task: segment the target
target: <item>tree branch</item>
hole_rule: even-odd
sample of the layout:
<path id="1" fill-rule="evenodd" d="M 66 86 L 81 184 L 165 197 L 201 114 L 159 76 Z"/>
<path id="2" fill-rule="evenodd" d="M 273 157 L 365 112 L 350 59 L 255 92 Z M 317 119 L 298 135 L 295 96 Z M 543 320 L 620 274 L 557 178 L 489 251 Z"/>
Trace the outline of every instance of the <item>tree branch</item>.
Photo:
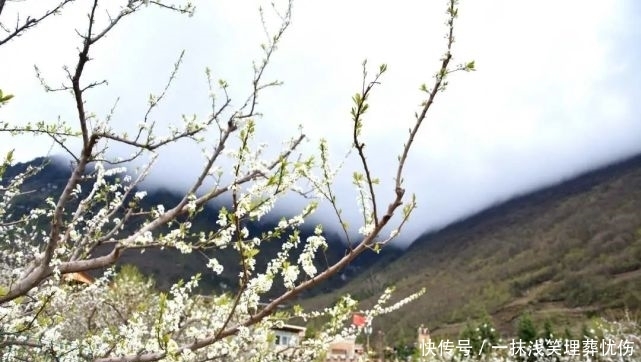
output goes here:
<path id="1" fill-rule="evenodd" d="M 26 21 L 22 24 L 17 24 L 14 30 L 4 37 L 0 39 L 0 46 L 6 43 L 12 39 L 21 35 L 22 33 L 35 26 L 42 21 L 52 15 L 56 14 L 67 4 L 75 0 L 64 0 L 52 9 L 47 11 L 41 16 L 37 18 L 33 18 L 27 17 Z M 6 0 L 0 0 L 0 14 L 2 13 Z"/>

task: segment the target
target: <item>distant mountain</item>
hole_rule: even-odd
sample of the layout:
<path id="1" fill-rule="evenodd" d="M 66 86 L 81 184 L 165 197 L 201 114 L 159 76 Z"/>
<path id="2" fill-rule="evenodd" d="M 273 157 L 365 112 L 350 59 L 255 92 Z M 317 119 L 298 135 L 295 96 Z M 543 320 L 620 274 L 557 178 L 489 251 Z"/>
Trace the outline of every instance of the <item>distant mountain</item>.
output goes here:
<path id="1" fill-rule="evenodd" d="M 149 248 L 142 253 L 138 250 L 124 252 L 118 264 L 133 264 L 139 267 L 145 274 L 153 276 L 159 288 L 166 289 L 178 280 L 187 278 L 196 273 L 203 273 L 201 284 L 202 292 L 223 291 L 235 288 L 241 268 L 239 254 L 230 247 L 222 250 L 208 250 L 206 254 L 215 255 L 224 267 L 224 272 L 219 276 L 205 268 L 206 260 L 205 256 L 198 252 L 183 254 L 175 250 L 160 250 Z M 64 188 L 72 170 L 70 163 L 62 158 L 38 158 L 26 163 L 19 163 L 8 168 L 3 178 L 4 184 L 20 172 L 24 172 L 28 166 L 44 166 L 41 171 L 24 182 L 22 190 L 26 192 L 16 203 L 18 214 L 40 206 L 48 196 L 57 199 Z M 372 260 L 381 256 L 370 251 L 328 281 L 306 295 L 328 292 L 342 286 L 348 280 L 373 264 Z M 325 235 L 329 243 L 329 247 L 324 254 L 317 257 L 316 264 L 319 270 L 345 255 L 346 249 L 340 236 L 325 227 Z M 146 189 L 147 195 L 141 204 L 146 208 L 163 203 L 167 209 L 180 202 L 180 194 L 164 189 Z M 215 222 L 218 218 L 218 210 L 222 205 L 212 203 L 192 221 L 194 231 L 201 231 L 215 230 L 217 226 Z M 260 253 L 257 257 L 257 270 L 261 271 L 277 252 L 281 250 L 282 240 L 273 240 L 262 245 Z M 260 235 L 276 226 L 274 222 L 265 221 L 260 223 L 248 222 L 244 224 L 249 230 L 251 235 Z M 305 225 L 301 230 L 301 241 L 313 234 L 313 225 Z M 394 255 L 400 251 L 390 248 L 381 255 Z M 106 248 L 99 248 L 95 254 L 107 253 Z M 90 189 L 91 185 L 86 183 L 82 186 L 85 192 Z M 48 224 L 44 224 L 40 227 L 49 228 Z M 73 210 L 73 204 L 67 207 Z"/>
<path id="2" fill-rule="evenodd" d="M 387 335 L 398 340 L 413 341 L 417 325 L 426 324 L 435 335 L 456 336 L 468 320 L 489 315 L 501 331 L 511 334 L 517 317 L 524 312 L 531 313 L 536 321 L 548 320 L 555 325 L 575 328 L 588 318 L 619 313 L 626 309 L 635 314 L 641 310 L 641 155 L 629 160 L 600 169 L 560 184 L 505 202 L 438 231 L 422 235 L 399 257 L 382 260 L 334 293 L 306 300 L 308 306 L 324 305 L 341 294 L 349 293 L 371 305 L 386 285 L 396 285 L 396 295 L 404 296 L 425 286 L 427 292 L 422 298 L 379 322 L 374 329 L 383 328 Z"/>

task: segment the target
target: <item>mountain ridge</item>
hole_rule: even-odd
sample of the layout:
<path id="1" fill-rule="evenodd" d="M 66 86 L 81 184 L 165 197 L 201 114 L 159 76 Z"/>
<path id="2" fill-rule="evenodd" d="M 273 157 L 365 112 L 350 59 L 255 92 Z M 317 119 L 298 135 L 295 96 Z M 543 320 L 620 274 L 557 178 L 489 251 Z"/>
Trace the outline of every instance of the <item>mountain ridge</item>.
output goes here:
<path id="1" fill-rule="evenodd" d="M 408 249 L 413 245 L 415 241 L 428 237 L 434 234 L 440 233 L 452 228 L 458 228 L 468 225 L 470 226 L 478 223 L 484 218 L 506 213 L 523 203 L 537 202 L 536 200 L 552 199 L 586 191 L 591 187 L 597 184 L 622 173 L 632 168 L 641 167 L 641 154 L 620 159 L 601 167 L 594 168 L 557 182 L 522 193 L 516 194 L 504 200 L 496 202 L 475 212 L 433 230 L 427 231 L 423 233 L 410 242 Z"/>

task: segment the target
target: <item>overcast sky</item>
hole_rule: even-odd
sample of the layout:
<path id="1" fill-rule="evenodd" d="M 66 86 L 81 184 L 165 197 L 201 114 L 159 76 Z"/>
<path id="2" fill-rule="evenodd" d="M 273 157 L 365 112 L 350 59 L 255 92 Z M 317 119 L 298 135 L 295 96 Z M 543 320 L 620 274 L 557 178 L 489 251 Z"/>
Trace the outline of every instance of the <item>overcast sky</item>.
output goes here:
<path id="1" fill-rule="evenodd" d="M 475 59 L 478 72 L 453 75 L 447 92 L 440 96 L 417 140 L 407 168 L 406 188 L 417 195 L 419 207 L 403 237 L 407 241 L 430 229 L 437 228 L 510 197 L 561 180 L 641 151 L 641 48 L 641 5 L 633 0 L 593 1 L 577 0 L 461 0 L 454 52 L 457 63 Z M 266 78 L 284 81 L 284 86 L 266 91 L 259 107 L 265 115 L 259 122 L 260 139 L 276 146 L 284 135 L 296 135 L 296 125 L 301 124 L 312 140 L 307 147 L 312 150 L 320 137 L 328 138 L 337 162 L 350 142 L 349 99 L 360 87 L 360 64 L 366 57 L 372 66 L 387 63 L 389 70 L 371 99 L 371 108 L 365 119 L 365 140 L 375 175 L 383 180 L 380 190 L 384 208 L 392 196 L 392 169 L 420 100 L 419 84 L 430 82 L 444 48 L 445 1 L 298 0 L 294 3 L 293 19 Z M 204 68 L 210 66 L 216 78 L 227 79 L 237 104 L 249 89 L 252 59 L 258 58 L 263 35 L 257 11 L 258 1 L 199 1 L 193 18 L 150 9 L 129 18 L 94 50 L 86 79 L 109 79 L 109 86 L 95 91 L 88 98 L 89 109 L 103 118 L 119 95 L 120 99 L 113 121 L 122 128 L 139 123 L 149 94 L 161 89 L 180 51 L 186 49 L 185 61 L 174 86 L 156 117 L 161 122 L 177 122 L 180 114 L 208 114 Z M 22 37 L 0 47 L 0 88 L 17 97 L 0 110 L 0 120 L 73 119 L 74 104 L 68 94 L 44 95 L 32 67 L 36 63 L 53 86 L 63 80 L 62 64 L 73 64 L 79 40 L 72 30 L 83 26 L 88 2 L 81 1 Z M 182 144 L 163 152 L 154 176 L 154 183 L 180 189 L 196 171 L 200 161 L 198 149 Z M 0 134 L 0 153 L 16 147 L 19 161 L 48 153 L 52 143 L 46 139 L 12 138 Z M 349 161 L 338 185 L 344 211 L 355 221 L 356 200 L 349 177 L 356 164 Z M 13 24 L 15 10 L 35 14 L 44 2 L 8 2 L 0 21 Z"/>

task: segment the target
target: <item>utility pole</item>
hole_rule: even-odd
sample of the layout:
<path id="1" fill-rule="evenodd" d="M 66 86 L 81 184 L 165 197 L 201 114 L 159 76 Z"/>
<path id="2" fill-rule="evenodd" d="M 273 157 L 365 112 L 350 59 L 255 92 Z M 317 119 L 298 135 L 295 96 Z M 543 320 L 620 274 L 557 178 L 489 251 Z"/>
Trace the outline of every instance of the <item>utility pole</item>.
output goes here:
<path id="1" fill-rule="evenodd" d="M 378 330 L 378 336 L 379 356 L 379 361 L 384 362 L 385 360 L 385 353 L 384 355 L 385 349 L 385 340 L 384 336 L 385 334 L 382 330 Z"/>
<path id="2" fill-rule="evenodd" d="M 372 332 L 372 328 L 371 324 L 369 324 L 364 327 L 364 332 L 366 335 L 366 342 L 365 353 L 369 361 L 370 340 L 370 336 Z"/>

